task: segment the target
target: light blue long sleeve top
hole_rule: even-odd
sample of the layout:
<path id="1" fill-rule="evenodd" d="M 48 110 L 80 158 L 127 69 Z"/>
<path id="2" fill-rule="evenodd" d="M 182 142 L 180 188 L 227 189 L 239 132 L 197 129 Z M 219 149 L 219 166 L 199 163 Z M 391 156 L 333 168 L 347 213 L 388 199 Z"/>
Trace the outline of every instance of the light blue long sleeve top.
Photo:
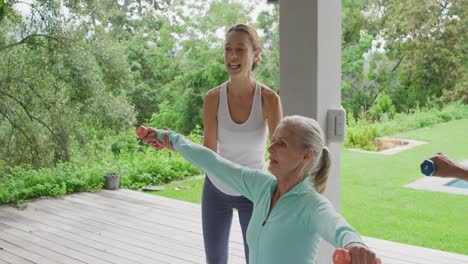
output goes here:
<path id="1" fill-rule="evenodd" d="M 216 175 L 220 180 L 252 201 L 254 205 L 253 212 L 247 231 L 247 241 L 249 248 L 249 259 L 251 264 L 304 264 L 315 263 L 319 245 L 322 238 L 338 248 L 342 248 L 350 243 L 355 242 L 365 244 L 359 235 L 336 211 L 329 201 L 323 196 L 316 192 L 309 184 L 308 176 L 280 198 L 268 217 L 272 195 L 277 187 L 277 180 L 271 175 L 259 170 L 253 170 L 231 162 L 223 158 L 216 153 L 209 149 L 191 142 L 175 132 L 159 130 L 158 136 L 161 140 L 163 135 L 167 135 L 173 147 L 186 159 L 193 164 L 211 175 Z"/>

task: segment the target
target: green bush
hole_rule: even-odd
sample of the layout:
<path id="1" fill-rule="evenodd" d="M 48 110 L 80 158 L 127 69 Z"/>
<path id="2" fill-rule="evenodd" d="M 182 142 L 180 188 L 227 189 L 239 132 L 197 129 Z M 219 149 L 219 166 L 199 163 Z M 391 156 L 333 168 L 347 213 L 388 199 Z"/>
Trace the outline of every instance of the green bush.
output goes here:
<path id="1" fill-rule="evenodd" d="M 468 118 L 468 105 L 457 102 L 446 105 L 440 108 L 436 106 L 429 108 L 417 108 L 407 113 L 395 113 L 392 119 L 389 115 L 380 115 L 380 121 L 376 122 L 372 122 L 372 117 L 370 118 L 365 115 L 361 115 L 356 121 L 351 112 L 347 116 L 348 126 L 346 132 L 345 147 L 350 148 L 354 148 L 368 150 L 376 150 L 372 140 L 377 137 L 387 136 L 402 132 L 408 131 L 458 119 Z"/>
<path id="2" fill-rule="evenodd" d="M 385 117 L 389 118 L 393 118 L 396 112 L 396 109 L 390 97 L 384 92 L 383 92 L 379 94 L 371 108 L 369 109 L 369 113 L 373 120 L 380 120 Z"/>
<path id="3" fill-rule="evenodd" d="M 378 123 L 378 128 L 381 135 L 385 136 L 430 126 L 441 123 L 459 119 L 468 118 L 468 105 L 465 105 L 459 102 L 448 104 L 442 107 L 435 106 L 430 108 L 417 108 L 408 113 L 396 113 L 393 119 L 385 119 Z"/>
<path id="4" fill-rule="evenodd" d="M 352 116 L 347 116 L 353 121 L 349 122 L 354 125 L 348 127 L 346 131 L 345 147 L 350 148 L 360 149 L 367 150 L 375 150 L 375 147 L 373 143 L 373 139 L 380 136 L 379 131 L 378 133 L 377 125 L 369 122 L 363 117 L 358 118 L 356 122 Z"/>
<path id="5" fill-rule="evenodd" d="M 85 191 L 94 191 L 102 188 L 104 183 L 104 175 L 111 173 L 119 173 L 121 177 L 121 188 L 137 189 L 147 185 L 156 185 L 165 183 L 188 176 L 200 174 L 200 170 L 190 164 L 178 154 L 170 151 L 157 151 L 152 147 L 138 145 L 134 137 L 127 140 L 117 152 L 114 148 L 104 148 L 102 143 L 96 143 L 96 154 L 91 156 L 92 152 L 81 153 L 76 150 L 71 161 L 59 164 L 53 168 L 46 168 L 36 169 L 27 166 L 10 168 L 5 169 L 6 173 L 0 178 L 0 204 L 14 203 L 19 201 L 42 197 L 56 197 L 71 193 Z M 200 142 L 200 128 L 188 137 Z M 106 142 L 118 142 L 119 136 L 113 139 L 105 138 Z"/>

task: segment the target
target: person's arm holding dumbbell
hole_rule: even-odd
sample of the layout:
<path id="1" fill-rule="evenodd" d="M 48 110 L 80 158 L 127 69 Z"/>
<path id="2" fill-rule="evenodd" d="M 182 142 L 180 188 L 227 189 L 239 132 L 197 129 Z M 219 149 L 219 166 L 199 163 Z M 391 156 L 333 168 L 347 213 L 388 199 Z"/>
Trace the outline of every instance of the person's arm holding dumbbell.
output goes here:
<path id="1" fill-rule="evenodd" d="M 468 167 L 459 164 L 443 153 L 438 153 L 432 157 L 428 160 L 424 161 L 421 165 L 421 169 L 423 173 L 429 176 L 448 177 L 453 177 L 468 181 Z"/>

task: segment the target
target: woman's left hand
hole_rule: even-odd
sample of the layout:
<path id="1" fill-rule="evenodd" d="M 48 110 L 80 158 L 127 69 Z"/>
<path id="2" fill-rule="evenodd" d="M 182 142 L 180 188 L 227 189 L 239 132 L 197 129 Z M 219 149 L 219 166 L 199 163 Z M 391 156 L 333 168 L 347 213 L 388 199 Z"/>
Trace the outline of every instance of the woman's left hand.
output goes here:
<path id="1" fill-rule="evenodd" d="M 359 243 L 351 243 L 345 247 L 349 252 L 351 256 L 352 264 L 373 264 L 380 263 L 380 260 L 372 250 Z"/>

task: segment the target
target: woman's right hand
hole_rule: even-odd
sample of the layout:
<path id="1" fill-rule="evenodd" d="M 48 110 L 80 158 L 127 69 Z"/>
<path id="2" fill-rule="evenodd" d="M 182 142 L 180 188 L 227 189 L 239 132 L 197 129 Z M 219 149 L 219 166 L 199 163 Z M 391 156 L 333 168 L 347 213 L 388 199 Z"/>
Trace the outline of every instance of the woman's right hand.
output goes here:
<path id="1" fill-rule="evenodd" d="M 176 151 L 170 142 L 169 137 L 166 135 L 163 136 L 163 140 L 161 142 L 158 138 L 158 129 L 152 128 L 151 127 L 147 128 L 143 126 L 140 126 L 137 131 L 137 135 L 143 140 L 143 143 L 150 145 L 154 147 L 159 150 L 166 148 L 172 151 Z M 164 128 L 164 130 L 169 130 L 168 128 Z"/>

